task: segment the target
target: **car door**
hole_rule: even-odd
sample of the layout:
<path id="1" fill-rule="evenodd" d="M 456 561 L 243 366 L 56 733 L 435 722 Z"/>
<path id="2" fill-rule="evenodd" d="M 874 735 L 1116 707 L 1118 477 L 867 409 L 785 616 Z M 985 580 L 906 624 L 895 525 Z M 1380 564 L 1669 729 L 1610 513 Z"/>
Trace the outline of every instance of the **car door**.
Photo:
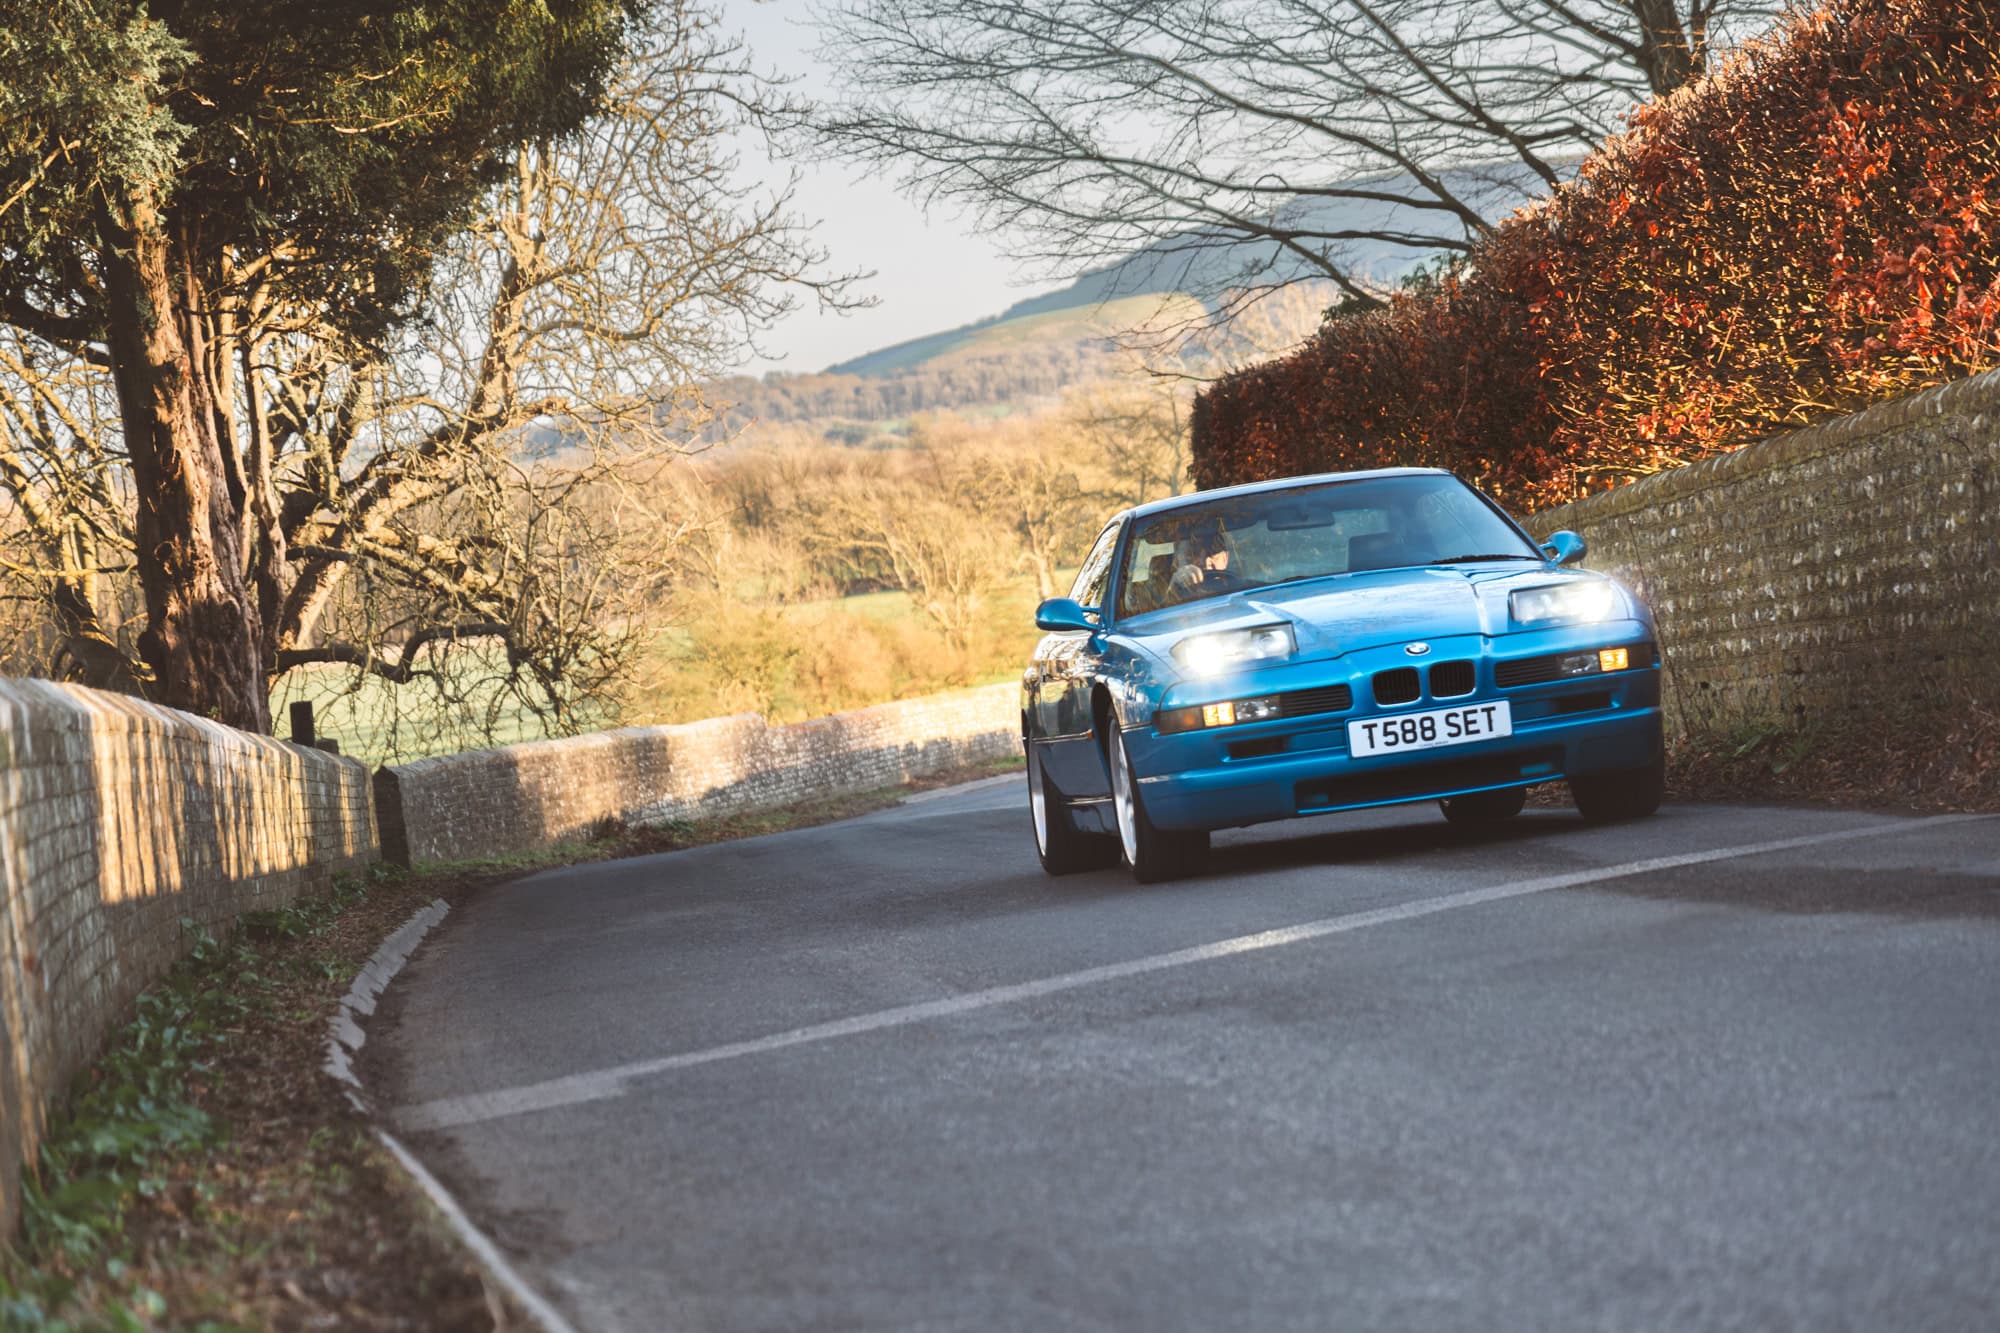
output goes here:
<path id="1" fill-rule="evenodd" d="M 1091 685 L 1100 654 L 1098 636 L 1085 630 L 1047 633 L 1037 647 L 1034 664 L 1034 728 L 1046 773 L 1070 798 L 1107 795 L 1108 779 L 1092 730 Z M 1115 520 L 1100 536 L 1085 559 L 1070 593 L 1073 600 L 1102 619 L 1111 584 L 1112 565 L 1122 525 Z"/>

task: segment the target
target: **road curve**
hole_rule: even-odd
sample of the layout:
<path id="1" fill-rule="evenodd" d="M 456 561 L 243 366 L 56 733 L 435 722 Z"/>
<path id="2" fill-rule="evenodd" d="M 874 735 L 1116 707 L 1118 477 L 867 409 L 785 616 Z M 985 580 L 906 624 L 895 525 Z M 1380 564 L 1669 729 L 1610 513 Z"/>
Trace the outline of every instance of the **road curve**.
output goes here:
<path id="1" fill-rule="evenodd" d="M 1432 807 L 1341 816 L 1221 835 L 1208 875 L 1145 889 L 1112 872 L 1051 881 L 1036 866 L 1018 778 L 959 789 L 846 823 L 650 858 L 545 872 L 487 892 L 453 914 L 392 988 L 371 1036 L 372 1087 L 415 1150 L 579 1329 L 1973 1329 L 2000 1325 L 2000 818 L 1931 819 L 1827 810 L 1684 806 L 1631 826 L 1588 827 L 1567 811 L 1533 811 L 1493 834 L 1448 827 Z"/>

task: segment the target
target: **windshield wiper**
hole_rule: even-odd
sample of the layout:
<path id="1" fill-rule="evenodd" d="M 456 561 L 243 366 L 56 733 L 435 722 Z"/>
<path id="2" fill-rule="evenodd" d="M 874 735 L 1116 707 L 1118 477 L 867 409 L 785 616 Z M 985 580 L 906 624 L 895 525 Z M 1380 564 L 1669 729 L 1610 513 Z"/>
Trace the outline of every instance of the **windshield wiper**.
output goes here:
<path id="1" fill-rule="evenodd" d="M 1433 565 L 1476 562 L 1532 560 L 1537 557 L 1521 553 L 1474 553 L 1453 556 L 1432 561 Z"/>

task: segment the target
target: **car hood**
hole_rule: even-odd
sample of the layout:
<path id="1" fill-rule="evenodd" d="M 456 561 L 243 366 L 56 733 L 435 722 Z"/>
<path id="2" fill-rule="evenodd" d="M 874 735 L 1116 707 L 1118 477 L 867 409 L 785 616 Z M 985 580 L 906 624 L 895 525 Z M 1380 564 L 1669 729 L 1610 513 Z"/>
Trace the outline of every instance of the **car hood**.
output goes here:
<path id="1" fill-rule="evenodd" d="M 1176 641 L 1190 634 L 1286 621 L 1294 624 L 1300 661 L 1388 644 L 1474 634 L 1497 635 L 1509 631 L 1508 594 L 1515 589 L 1573 581 L 1601 581 L 1602 574 L 1527 564 L 1509 567 L 1423 567 L 1358 573 L 1260 588 L 1142 615 L 1120 624 L 1113 633 L 1164 659 Z"/>

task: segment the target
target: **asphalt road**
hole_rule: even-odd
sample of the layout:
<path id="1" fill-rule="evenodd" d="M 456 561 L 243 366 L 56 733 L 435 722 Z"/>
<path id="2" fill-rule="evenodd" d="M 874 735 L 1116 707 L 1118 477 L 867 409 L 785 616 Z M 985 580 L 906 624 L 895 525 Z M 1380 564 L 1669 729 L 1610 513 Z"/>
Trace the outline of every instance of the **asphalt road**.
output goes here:
<path id="1" fill-rule="evenodd" d="M 375 1081 L 412 1143 L 542 1291 L 582 1329 L 1330 1330 L 2000 1329 L 2000 818 L 1936 820 L 1823 810 L 1688 806 L 1633 825 L 1592 829 L 1564 811 L 1531 811 L 1498 834 L 1466 835 L 1425 806 L 1222 834 L 1206 877 L 1141 889 L 1114 872 L 1051 881 L 1036 866 L 1018 778 L 837 825 L 651 858 L 543 873 L 487 893 L 453 914 L 398 981 L 371 1038 Z"/>

